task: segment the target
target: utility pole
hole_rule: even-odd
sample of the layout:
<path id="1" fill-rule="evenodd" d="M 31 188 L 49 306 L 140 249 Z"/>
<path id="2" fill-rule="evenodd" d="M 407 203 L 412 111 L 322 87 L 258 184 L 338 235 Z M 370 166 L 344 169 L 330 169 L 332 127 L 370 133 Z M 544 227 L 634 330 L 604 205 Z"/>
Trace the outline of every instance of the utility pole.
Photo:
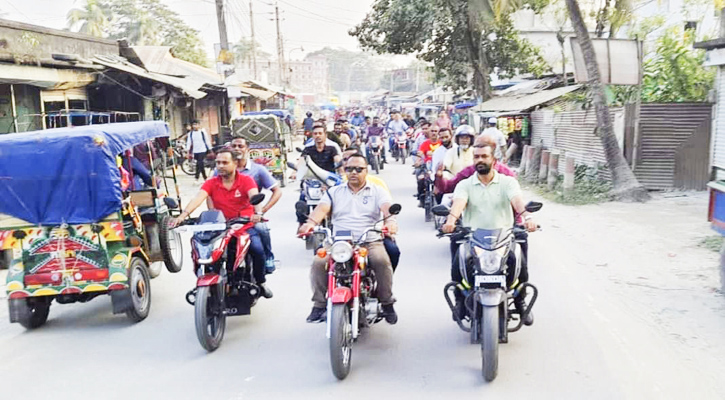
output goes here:
<path id="1" fill-rule="evenodd" d="M 284 59 L 283 42 L 280 29 L 280 23 L 278 3 L 275 1 L 275 15 L 277 35 L 277 46 L 279 69 L 279 75 L 280 85 L 284 85 L 284 72 L 285 66 Z"/>
<path id="2" fill-rule="evenodd" d="M 257 72 L 256 49 L 256 44 L 254 26 L 253 10 L 252 7 L 253 1 L 251 0 L 249 2 L 250 20 L 251 40 L 253 68 L 253 76 L 256 81 L 258 79 Z"/>
<path id="3" fill-rule="evenodd" d="M 216 9 L 218 24 L 220 39 L 220 45 L 222 50 L 229 50 L 229 45 L 227 35 L 227 30 L 224 15 L 224 0 L 216 0 Z"/>

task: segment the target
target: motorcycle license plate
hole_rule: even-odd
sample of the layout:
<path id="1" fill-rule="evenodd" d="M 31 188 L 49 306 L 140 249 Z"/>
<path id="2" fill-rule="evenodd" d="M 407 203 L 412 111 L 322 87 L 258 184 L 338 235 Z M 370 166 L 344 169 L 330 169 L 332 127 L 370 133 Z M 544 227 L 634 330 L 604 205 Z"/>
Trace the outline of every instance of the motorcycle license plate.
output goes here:
<path id="1" fill-rule="evenodd" d="M 505 277 L 501 275 L 476 275 L 475 278 L 475 286 L 479 286 L 486 283 L 497 283 L 503 286 L 505 283 Z"/>

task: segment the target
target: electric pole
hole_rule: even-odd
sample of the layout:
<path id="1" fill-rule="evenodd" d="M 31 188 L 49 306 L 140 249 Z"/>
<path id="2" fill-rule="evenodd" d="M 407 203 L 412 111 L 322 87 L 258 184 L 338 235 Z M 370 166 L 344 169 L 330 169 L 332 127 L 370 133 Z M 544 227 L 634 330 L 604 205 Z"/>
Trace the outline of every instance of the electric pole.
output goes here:
<path id="1" fill-rule="evenodd" d="M 280 23 L 278 3 L 275 1 L 275 13 L 277 36 L 277 45 L 279 69 L 279 75 L 280 85 L 284 86 L 284 71 L 285 65 L 284 61 L 283 42 L 280 29 Z"/>
<path id="2" fill-rule="evenodd" d="M 227 35 L 227 31 L 224 14 L 224 0 L 216 0 L 216 9 L 218 24 L 220 39 L 220 45 L 222 50 L 229 50 L 229 45 Z"/>
<path id="3" fill-rule="evenodd" d="M 253 76 L 256 81 L 258 79 L 257 74 L 256 48 L 256 43 L 254 27 L 253 9 L 252 8 L 253 1 L 251 0 L 249 2 L 250 19 L 251 39 L 252 43 L 251 44 L 252 52 L 253 72 Z"/>

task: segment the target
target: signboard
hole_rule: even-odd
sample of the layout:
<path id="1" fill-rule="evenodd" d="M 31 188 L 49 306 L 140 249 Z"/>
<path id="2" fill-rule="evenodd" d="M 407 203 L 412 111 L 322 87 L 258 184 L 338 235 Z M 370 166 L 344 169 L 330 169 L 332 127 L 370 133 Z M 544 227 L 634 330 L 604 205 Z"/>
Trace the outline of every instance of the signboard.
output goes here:
<path id="1" fill-rule="evenodd" d="M 635 40 L 613 39 L 603 39 L 591 38 L 594 49 L 603 85 L 604 84 L 629 85 L 639 85 L 642 78 L 641 74 L 642 54 L 642 42 Z M 575 37 L 570 39 L 574 61 L 576 82 L 585 83 L 589 80 L 579 42 Z"/>
<path id="2" fill-rule="evenodd" d="M 725 48 L 719 48 L 715 49 L 709 50 L 705 53 L 705 60 L 702 66 L 716 66 L 725 65 Z"/>

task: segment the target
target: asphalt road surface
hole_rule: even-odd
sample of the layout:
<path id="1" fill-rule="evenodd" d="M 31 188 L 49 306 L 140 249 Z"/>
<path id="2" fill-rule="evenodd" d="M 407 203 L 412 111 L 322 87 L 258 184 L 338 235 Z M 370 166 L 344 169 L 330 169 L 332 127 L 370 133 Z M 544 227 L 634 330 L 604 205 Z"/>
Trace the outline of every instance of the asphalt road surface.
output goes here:
<path id="1" fill-rule="evenodd" d="M 308 324 L 304 321 L 311 308 L 308 273 L 312 255 L 296 237 L 293 205 L 299 193 L 292 187 L 286 188 L 281 202 L 270 212 L 274 249 L 281 264 L 268 281 L 275 297 L 270 300 L 261 299 L 250 316 L 228 318 L 226 335 L 220 349 L 210 354 L 202 349 L 195 336 L 193 308 L 184 301 L 184 295 L 195 283 L 189 259 L 188 237 L 184 238 L 186 260 L 179 274 L 164 273 L 152 282 L 152 308 L 147 320 L 134 325 L 123 315 L 112 315 L 110 297 L 100 297 L 86 304 L 52 305 L 49 323 L 33 332 L 8 322 L 6 300 L 0 300 L 0 399 L 28 398 L 37 399 L 369 399 L 514 398 L 574 399 L 723 398 L 725 393 L 716 373 L 699 368 L 698 360 L 679 347 L 652 322 L 633 311 L 630 300 L 612 292 L 600 276 L 577 267 L 569 243 L 546 225 L 555 209 L 557 218 L 567 217 L 562 208 L 544 208 L 537 219 L 546 229 L 530 236 L 531 280 L 541 289 L 533 326 L 510 335 L 510 342 L 500 347 L 499 376 L 492 384 L 483 382 L 479 346 L 469 344 L 469 337 L 454 324 L 442 296 L 442 287 L 449 279 L 448 239 L 438 239 L 413 199 L 414 185 L 410 164 L 388 166 L 381 174 L 392 190 L 395 201 L 401 203 L 399 243 L 403 254 L 394 285 L 399 321 L 395 327 L 382 322 L 367 330 L 353 348 L 353 369 L 346 381 L 338 382 L 331 373 L 324 324 Z M 186 179 L 185 192 L 193 193 L 193 181 Z"/>

